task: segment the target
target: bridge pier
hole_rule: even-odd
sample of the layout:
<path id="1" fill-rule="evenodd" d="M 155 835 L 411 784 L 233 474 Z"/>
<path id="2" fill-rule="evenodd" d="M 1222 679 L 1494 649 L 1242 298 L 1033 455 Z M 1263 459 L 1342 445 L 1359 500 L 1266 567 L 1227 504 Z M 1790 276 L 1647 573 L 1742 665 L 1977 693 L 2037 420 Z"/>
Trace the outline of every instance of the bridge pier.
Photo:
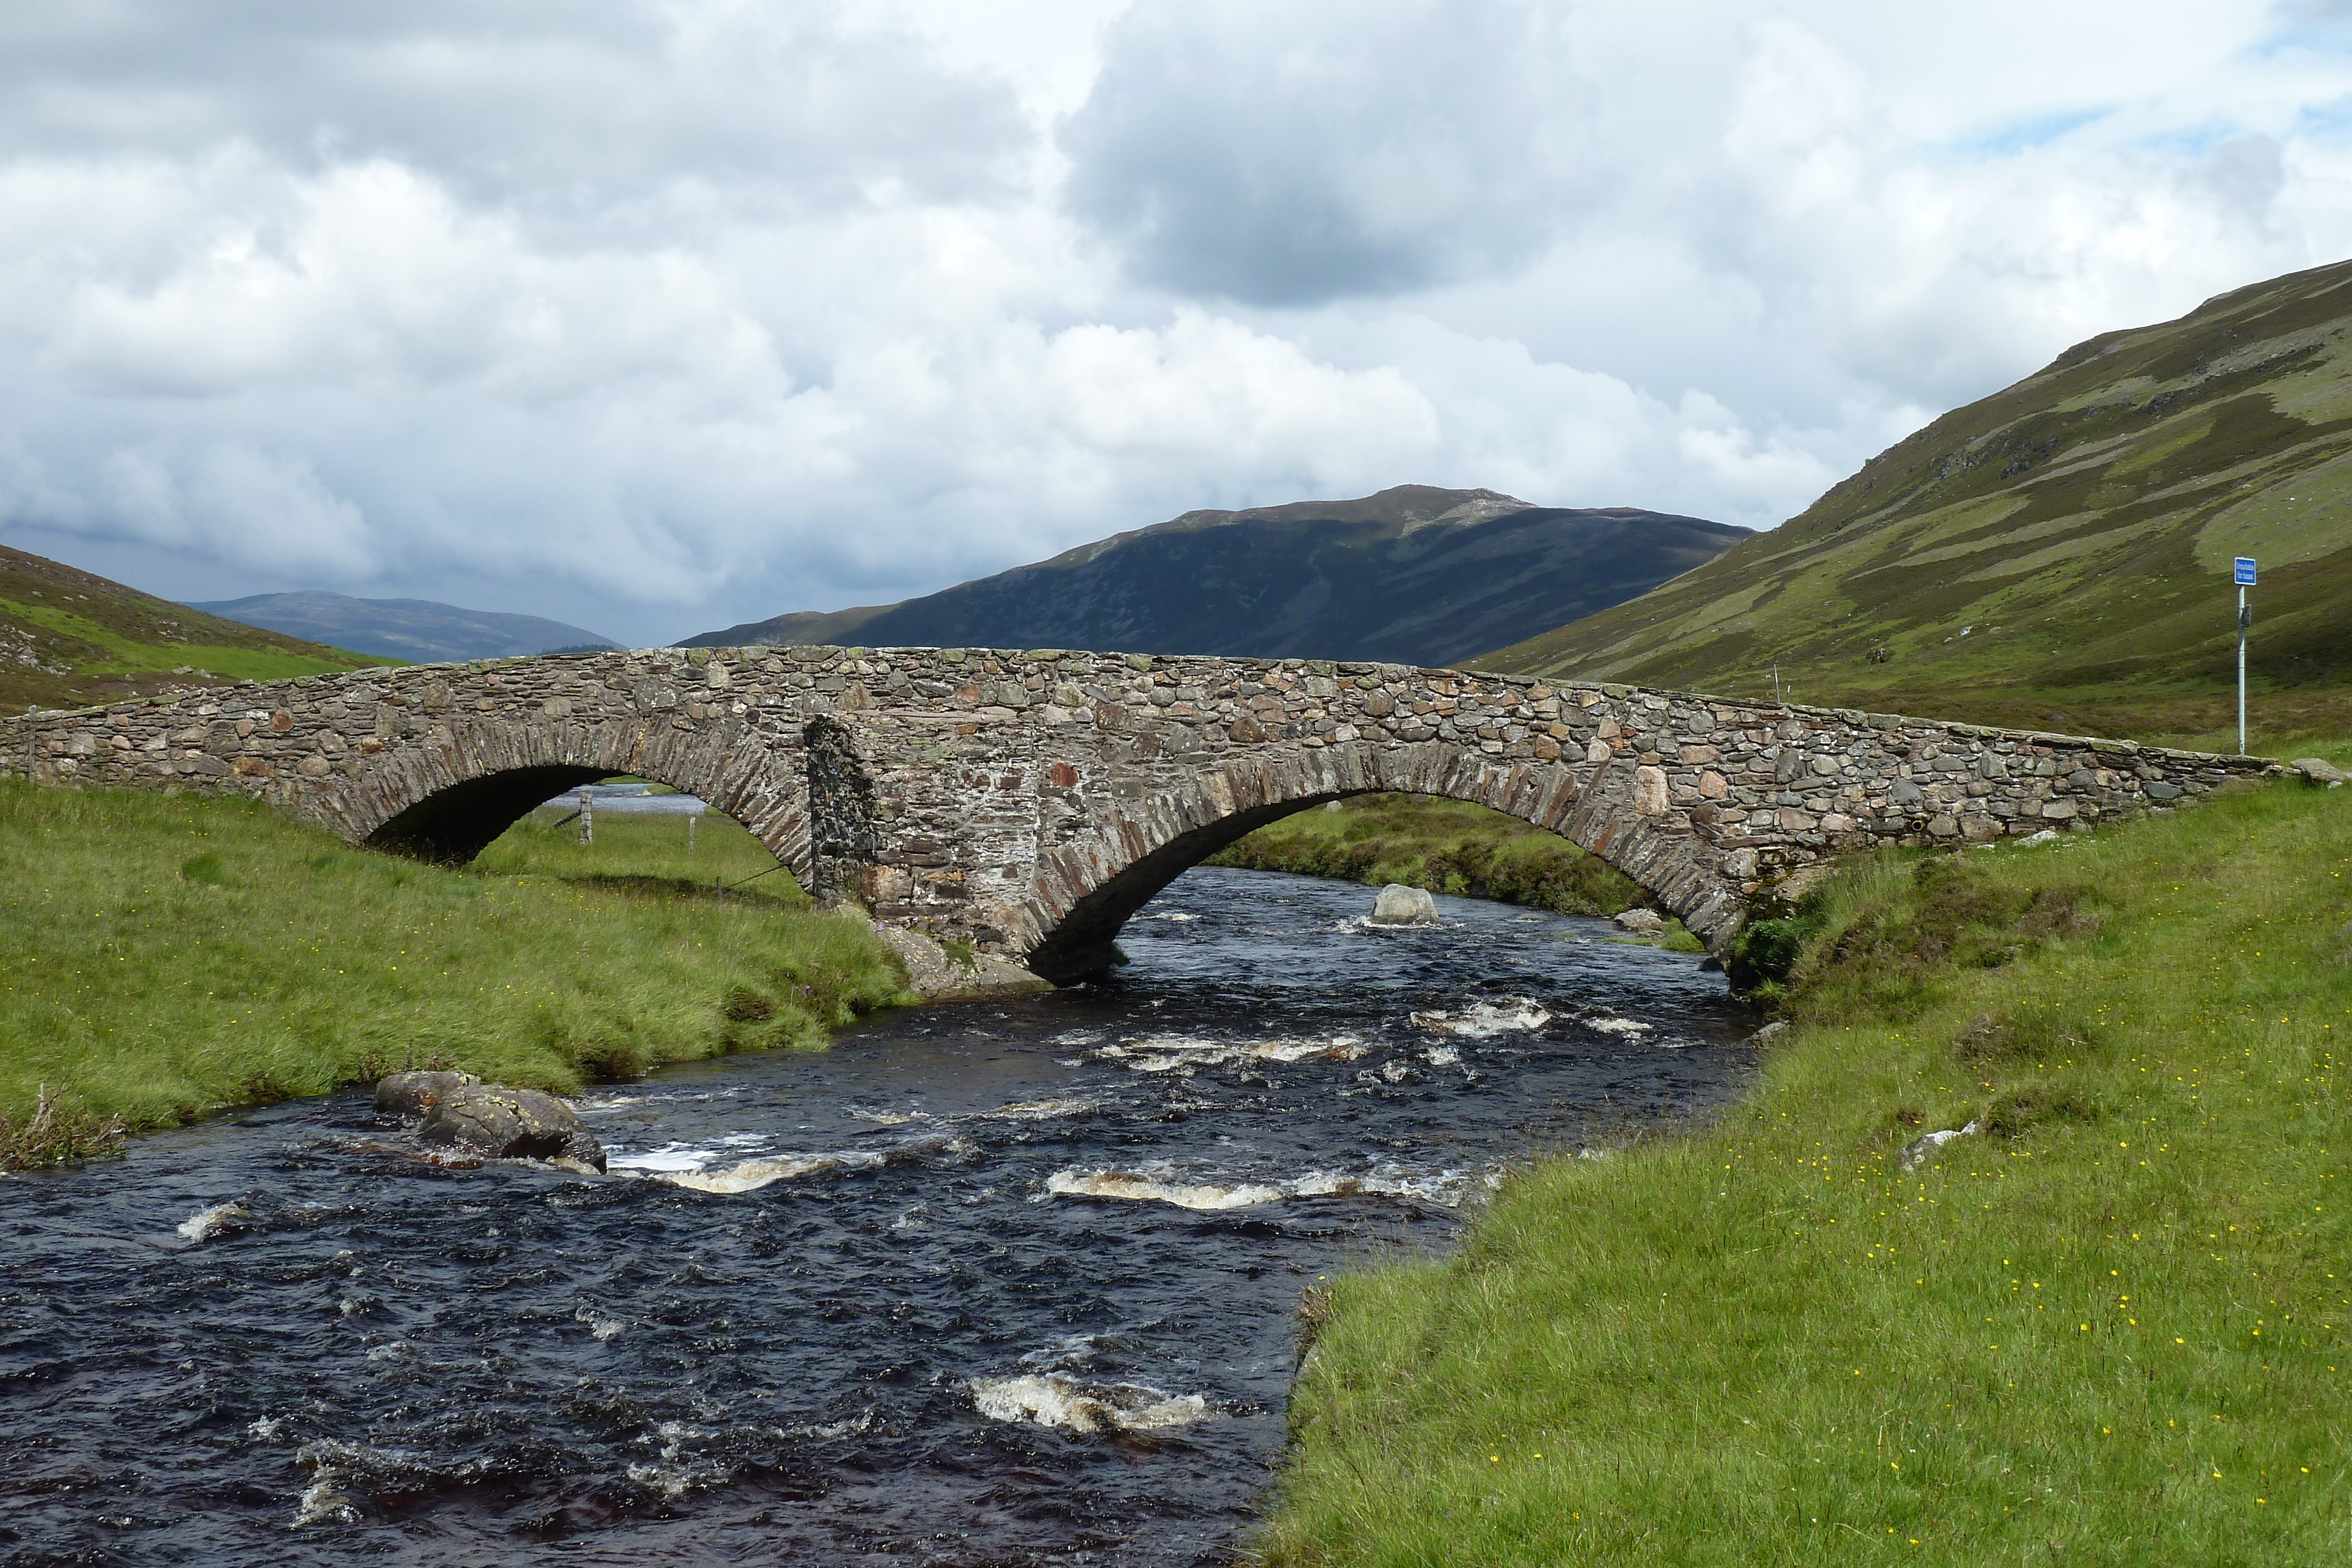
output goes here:
<path id="1" fill-rule="evenodd" d="M 2165 750 L 2132 743 L 1627 687 L 1368 664 L 996 650 L 752 648 L 619 652 L 319 675 L 0 721 L 0 772 L 51 785 L 190 789 L 257 797 L 346 838 L 450 863 L 467 860 L 538 802 L 585 781 L 627 772 L 688 789 L 746 824 L 814 894 L 856 900 L 878 920 L 1070 981 L 1102 969 L 1123 922 L 1183 869 L 1277 817 L 1360 792 L 1401 791 L 1474 800 L 1563 835 L 1626 873 L 1719 953 L 1758 900 L 1771 900 L 1830 855 L 1886 843 L 1958 845 L 2175 808 L 2234 779 L 2277 771 L 2267 759 Z"/>

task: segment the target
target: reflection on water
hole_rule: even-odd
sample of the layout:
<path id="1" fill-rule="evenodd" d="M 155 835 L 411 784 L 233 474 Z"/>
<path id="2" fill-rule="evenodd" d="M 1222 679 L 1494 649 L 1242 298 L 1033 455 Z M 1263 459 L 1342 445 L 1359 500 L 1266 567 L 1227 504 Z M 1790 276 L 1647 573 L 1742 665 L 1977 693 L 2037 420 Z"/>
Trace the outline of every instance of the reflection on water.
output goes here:
<path id="1" fill-rule="evenodd" d="M 1695 958 L 1608 943 L 1604 925 L 1443 898 L 1441 927 L 1368 927 L 1370 890 L 1270 873 L 1194 870 L 1129 925 L 1119 981 L 1035 999 L 900 1012 L 845 1035 L 829 1053 L 735 1058 L 590 1094 L 583 1108 L 613 1155 L 607 1179 L 507 1164 L 457 1170 L 426 1163 L 355 1093 L 226 1118 L 81 1172 L 0 1180 L 0 1563 L 1184 1563 L 1223 1561 L 1248 1531 L 1279 1449 L 1301 1284 L 1389 1249 L 1444 1246 L 1508 1158 L 1726 1097 L 1746 1062 L 1740 1016 Z"/>

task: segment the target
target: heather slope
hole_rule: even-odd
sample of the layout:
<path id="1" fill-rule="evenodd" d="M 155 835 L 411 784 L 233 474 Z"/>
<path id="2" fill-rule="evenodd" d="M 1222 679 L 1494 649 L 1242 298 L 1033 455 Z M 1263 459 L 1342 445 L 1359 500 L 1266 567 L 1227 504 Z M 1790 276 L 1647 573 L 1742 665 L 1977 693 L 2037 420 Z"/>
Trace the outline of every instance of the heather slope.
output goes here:
<path id="1" fill-rule="evenodd" d="M 17 713 L 31 706 L 56 708 L 87 706 L 167 690 L 350 670 L 384 661 L 239 623 L 148 595 L 105 578 L 0 545 L 0 712 Z"/>
<path id="2" fill-rule="evenodd" d="M 2177 734 L 2211 734 L 2235 672 L 2234 555 L 2262 561 L 2250 674 L 2259 693 L 2306 695 L 2352 685 L 2352 262 L 2282 277 L 2220 297 L 2178 320 L 2105 335 L 2073 348 L 2034 376 L 1945 416 L 1882 454 L 1780 528 L 1751 537 L 1687 575 L 1632 601 L 1487 654 L 1479 664 L 1515 672 L 1612 679 L 1751 696 L 1772 690 L 1772 667 L 1801 700 L 2040 724 L 2071 706 L 2130 722 L 2134 707 L 2174 709 L 2156 726 Z"/>

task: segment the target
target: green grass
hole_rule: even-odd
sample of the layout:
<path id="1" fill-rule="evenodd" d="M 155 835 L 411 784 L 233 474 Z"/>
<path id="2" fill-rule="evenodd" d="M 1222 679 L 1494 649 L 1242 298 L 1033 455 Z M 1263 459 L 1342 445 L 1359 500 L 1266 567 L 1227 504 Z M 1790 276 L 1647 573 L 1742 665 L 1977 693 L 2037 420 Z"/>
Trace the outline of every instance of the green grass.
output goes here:
<path id="1" fill-rule="evenodd" d="M 1750 1095 L 1709 1127 L 1634 1145 L 1601 1162 L 1540 1161 L 1513 1178 L 1451 1259 L 1370 1268 L 1335 1281 L 1302 1314 L 1321 1333 L 1291 1401 L 1296 1442 L 1264 1549 L 1277 1563 L 1511 1563 L 2332 1564 L 2352 1560 L 2352 1125 L 2343 1085 L 2352 988 L 2352 791 L 2283 783 L 2053 848 L 1890 855 L 1854 865 L 1813 900 L 1790 1002 L 1793 1027 L 1767 1054 Z M 1896 1156 L 1912 1138 L 1979 1119 L 1989 1127 L 1906 1175 Z"/>
<path id="2" fill-rule="evenodd" d="M 578 846 L 575 830 L 519 824 L 467 870 L 448 871 L 352 848 L 247 803 L 137 792 L 43 790 L 0 782 L 0 1166 L 87 1152 L 121 1130 L 146 1131 L 228 1106 L 316 1093 L 406 1066 L 456 1066 L 495 1081 L 570 1093 L 589 1081 L 634 1078 L 658 1065 L 748 1049 L 811 1046 L 857 1014 L 907 999 L 896 963 L 860 922 L 816 913 L 782 871 L 739 889 L 713 889 L 775 864 L 755 840 L 727 818 L 706 816 L 688 858 L 682 820 L 604 816 L 593 851 Z"/>
<path id="3" fill-rule="evenodd" d="M 601 810 L 595 815 L 593 846 L 581 845 L 577 821 L 571 810 L 542 807 L 487 847 L 469 868 L 477 873 L 551 876 L 607 888 L 644 885 L 699 894 L 718 881 L 740 895 L 797 908 L 809 902 L 791 875 L 758 840 L 731 818 L 707 811 L 694 828 L 691 852 L 685 817 Z"/>
<path id="4" fill-rule="evenodd" d="M 1564 839 L 1486 807 L 1462 801 L 1401 794 L 1358 796 L 1339 803 L 1339 810 L 1317 809 L 1299 812 L 1260 829 L 1212 859 L 1209 863 L 1336 878 L 1378 886 L 1394 882 L 1448 894 L 1472 896 L 1582 915 L 1610 915 L 1649 901 L 1638 885 Z"/>

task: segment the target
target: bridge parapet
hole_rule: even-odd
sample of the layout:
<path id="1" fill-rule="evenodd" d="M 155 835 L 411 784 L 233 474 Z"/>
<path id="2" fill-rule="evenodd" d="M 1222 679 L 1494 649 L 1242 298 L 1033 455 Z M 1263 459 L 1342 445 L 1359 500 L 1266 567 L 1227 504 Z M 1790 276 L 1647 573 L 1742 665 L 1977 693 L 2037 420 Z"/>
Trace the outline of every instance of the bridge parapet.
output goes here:
<path id="1" fill-rule="evenodd" d="M 1627 872 L 1714 947 L 1726 945 L 1750 906 L 1828 854 L 1883 843 L 1969 843 L 2167 809 L 2275 763 L 2096 739 L 1640 688 L 1370 664 L 997 650 L 756 648 L 643 651 L 362 671 L 0 721 L 0 770 L 49 783 L 192 789 L 259 797 L 352 839 L 463 861 L 538 800 L 589 779 L 631 772 L 694 790 L 750 826 L 814 891 L 855 897 L 879 917 L 1026 961 L 1056 980 L 1099 967 L 1119 923 L 1177 873 L 1256 826 L 1308 805 L 1375 789 L 1476 800 L 1565 835 Z"/>

